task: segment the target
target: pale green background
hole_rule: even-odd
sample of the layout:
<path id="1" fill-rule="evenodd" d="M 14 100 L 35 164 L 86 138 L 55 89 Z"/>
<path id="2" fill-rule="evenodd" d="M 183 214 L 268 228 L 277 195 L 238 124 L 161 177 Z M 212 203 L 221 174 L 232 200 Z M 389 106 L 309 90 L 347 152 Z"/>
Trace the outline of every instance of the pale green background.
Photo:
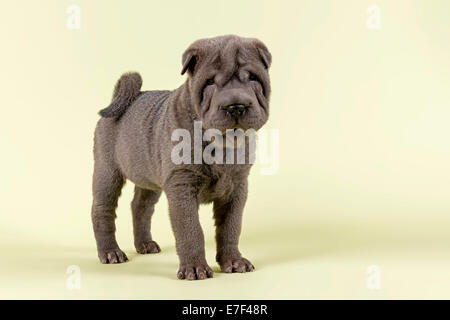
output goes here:
<path id="1" fill-rule="evenodd" d="M 411 298 L 450 298 L 450 125 L 450 30 L 448 1 L 110 1 L 10 1 L 1 2 L 0 19 L 1 156 L 0 247 L 2 262 L 0 268 L 0 298 L 107 298 L 188 299 Z M 182 52 L 195 39 L 229 33 L 257 37 L 266 43 L 273 55 L 271 117 L 267 128 L 280 129 L 280 169 L 276 175 L 264 176 L 257 165 L 251 173 L 249 199 L 245 212 L 241 250 L 258 267 L 255 273 L 226 275 L 219 272 L 214 261 L 213 223 L 209 206 L 202 207 L 201 214 L 207 245 L 208 262 L 216 269 L 215 279 L 193 282 L 176 280 L 177 260 L 164 197 L 157 206 L 153 226 L 153 235 L 163 249 L 162 254 L 142 256 L 134 252 L 129 204 L 132 193 L 131 183 L 124 188 L 118 211 L 117 227 L 119 244 L 132 261 L 121 265 L 101 265 L 97 259 L 90 219 L 92 159 L 92 139 L 98 111 L 109 103 L 115 81 L 124 71 L 137 70 L 143 75 L 145 90 L 177 88 L 185 80 L 180 74 Z M 66 289 L 66 267 L 77 264 L 81 269 L 81 289 L 73 291 Z M 367 7 L 373 3 L 381 7 L 381 30 L 366 29 Z M 81 30 L 68 30 L 66 9 L 71 3 L 81 6 Z M 368 290 L 366 268 L 374 264 L 382 268 L 381 290 Z"/>

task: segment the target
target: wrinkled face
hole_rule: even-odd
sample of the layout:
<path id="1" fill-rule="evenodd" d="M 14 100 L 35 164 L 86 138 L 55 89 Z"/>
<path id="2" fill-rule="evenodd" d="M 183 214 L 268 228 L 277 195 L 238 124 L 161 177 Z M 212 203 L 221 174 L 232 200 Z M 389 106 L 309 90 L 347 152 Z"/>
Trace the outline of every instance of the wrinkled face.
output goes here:
<path id="1" fill-rule="evenodd" d="M 268 118 L 268 101 L 270 93 L 270 82 L 268 72 L 271 60 L 271 56 L 264 44 L 256 39 L 251 39 L 234 36 L 225 36 L 216 38 L 199 40 L 190 46 L 183 56 L 183 69 L 182 74 L 187 70 L 189 74 L 188 85 L 191 92 L 192 103 L 198 118 L 202 121 L 204 129 L 216 128 L 223 133 L 228 129 L 253 129 L 257 130 L 262 127 Z"/>

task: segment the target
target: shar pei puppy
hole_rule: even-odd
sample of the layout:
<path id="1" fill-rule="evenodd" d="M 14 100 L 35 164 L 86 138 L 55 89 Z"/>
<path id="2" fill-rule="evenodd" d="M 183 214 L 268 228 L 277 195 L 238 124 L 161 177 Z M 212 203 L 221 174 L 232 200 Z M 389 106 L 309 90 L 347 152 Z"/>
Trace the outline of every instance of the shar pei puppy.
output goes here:
<path id="1" fill-rule="evenodd" d="M 247 196 L 247 181 L 252 162 L 250 136 L 245 132 L 261 128 L 268 121 L 270 86 L 268 70 L 271 63 L 271 55 L 265 45 L 257 39 L 229 35 L 199 40 L 188 47 L 182 56 L 182 75 L 187 73 L 187 80 L 177 89 L 170 91 L 141 91 L 142 79 L 138 73 L 126 73 L 117 81 L 111 104 L 100 112 L 101 117 L 96 126 L 94 142 L 94 159 L 92 220 L 99 258 L 102 263 L 122 263 L 129 259 L 119 247 L 115 237 L 115 211 L 122 187 L 127 179 L 135 184 L 134 198 L 131 205 L 134 231 L 134 242 L 137 252 L 143 254 L 160 252 L 160 248 L 151 235 L 151 216 L 163 190 L 168 200 L 170 221 L 176 241 L 176 250 L 179 257 L 178 278 L 192 280 L 209 278 L 214 275 L 205 258 L 204 237 L 199 220 L 198 211 L 200 204 L 213 203 L 213 215 L 215 220 L 217 249 L 216 259 L 222 271 L 227 273 L 253 271 L 254 267 L 251 262 L 243 257 L 238 247 L 243 211 Z M 243 161 L 237 161 L 239 151 L 248 147 Z M 232 133 L 233 141 L 229 143 L 228 133 Z M 236 142 L 242 134 L 244 143 Z M 210 152 L 208 157 L 203 156 L 207 148 Z M 229 157 L 229 150 L 237 152 Z"/>

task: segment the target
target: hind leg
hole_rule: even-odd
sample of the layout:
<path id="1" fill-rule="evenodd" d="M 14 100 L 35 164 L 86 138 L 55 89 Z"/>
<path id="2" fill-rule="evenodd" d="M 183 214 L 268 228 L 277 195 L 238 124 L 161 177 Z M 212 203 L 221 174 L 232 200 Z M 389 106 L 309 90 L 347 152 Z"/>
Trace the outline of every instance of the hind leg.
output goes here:
<path id="1" fill-rule="evenodd" d="M 132 209 L 134 240 L 135 247 L 138 253 L 144 254 L 149 253 L 157 253 L 161 251 L 158 245 L 152 238 L 150 229 L 151 227 L 151 218 L 154 211 L 154 207 L 158 200 L 161 194 L 161 191 L 154 191 L 140 188 L 136 186 L 133 200 L 131 205 Z"/>
<path id="2" fill-rule="evenodd" d="M 128 259 L 124 252 L 120 249 L 116 241 L 115 234 L 115 221 L 116 215 L 115 210 L 124 183 L 124 179 L 119 170 L 107 165 L 104 161 L 96 161 L 94 170 L 93 191 L 92 220 L 99 258 L 102 263 L 121 263 L 127 261 Z"/>

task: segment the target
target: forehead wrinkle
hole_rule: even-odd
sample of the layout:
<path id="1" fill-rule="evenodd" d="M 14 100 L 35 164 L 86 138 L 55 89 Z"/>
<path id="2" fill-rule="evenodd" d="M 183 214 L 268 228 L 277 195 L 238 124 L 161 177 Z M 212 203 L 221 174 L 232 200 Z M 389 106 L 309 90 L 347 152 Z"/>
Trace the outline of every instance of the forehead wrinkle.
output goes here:
<path id="1" fill-rule="evenodd" d="M 205 63 L 206 65 L 210 65 L 214 67 L 214 69 L 220 69 L 221 60 L 220 53 L 216 51 L 210 50 L 210 51 L 205 58 Z"/>
<path id="2" fill-rule="evenodd" d="M 239 54 L 239 47 L 237 43 L 231 41 L 226 43 L 224 47 L 220 56 L 221 58 L 221 81 L 224 84 L 231 79 L 239 67 L 238 63 L 237 58 Z"/>

